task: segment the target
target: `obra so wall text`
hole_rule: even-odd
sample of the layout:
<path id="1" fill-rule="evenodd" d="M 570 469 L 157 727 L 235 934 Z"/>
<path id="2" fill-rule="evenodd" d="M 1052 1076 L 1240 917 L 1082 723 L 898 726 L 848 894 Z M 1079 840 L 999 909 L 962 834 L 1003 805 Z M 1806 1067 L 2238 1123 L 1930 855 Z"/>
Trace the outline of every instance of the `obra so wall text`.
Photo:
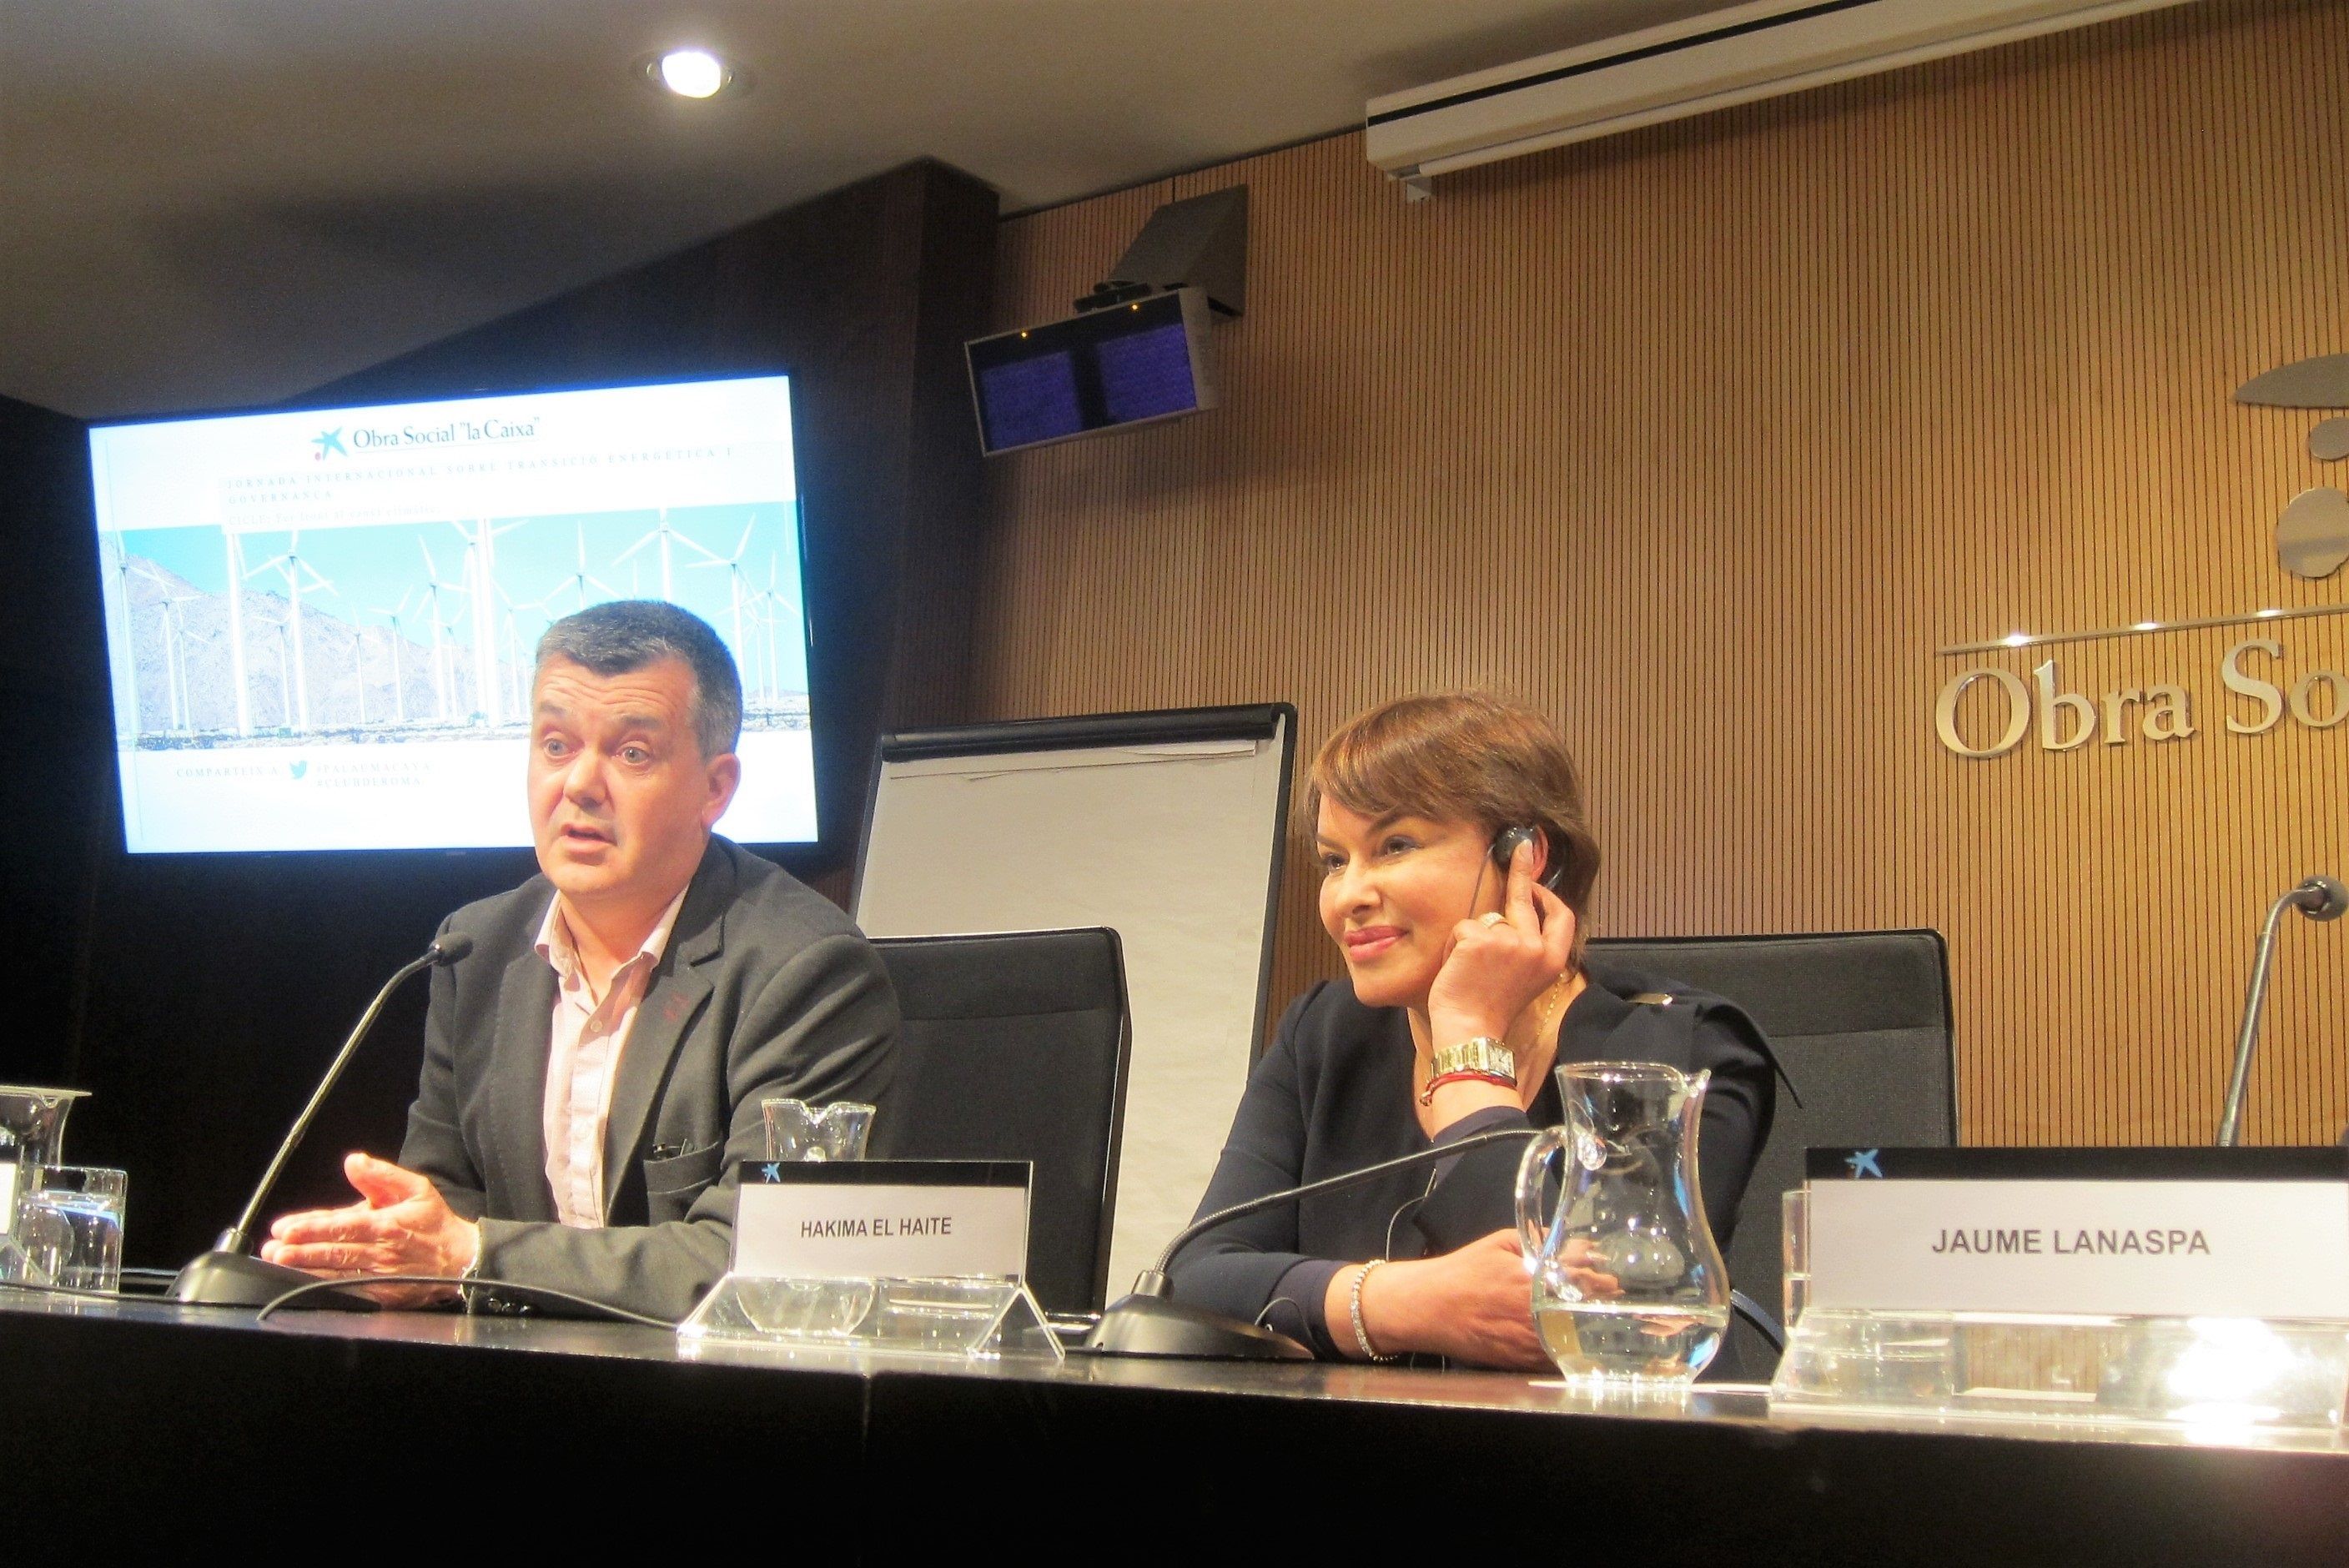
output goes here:
<path id="1" fill-rule="evenodd" d="M 1935 728 L 1941 746 L 1957 757 L 1988 760 L 2015 752 L 2033 732 L 2043 751 L 2069 751 L 2095 741 L 2107 746 L 2189 740 L 2202 733 L 2210 721 L 2196 694 L 2181 684 L 2166 683 L 2090 694 L 2065 690 L 2058 662 L 2051 658 L 2032 670 L 2029 682 L 2013 671 L 1991 666 L 1964 671 L 1942 686 L 1935 705 Z M 2270 638 L 2251 638 L 2231 646 L 2219 665 L 2219 719 L 2228 734 L 2257 737 L 2289 722 L 2314 730 L 2331 730 L 2349 719 L 2349 675 L 2326 668 L 2294 676 L 2282 644 Z"/>

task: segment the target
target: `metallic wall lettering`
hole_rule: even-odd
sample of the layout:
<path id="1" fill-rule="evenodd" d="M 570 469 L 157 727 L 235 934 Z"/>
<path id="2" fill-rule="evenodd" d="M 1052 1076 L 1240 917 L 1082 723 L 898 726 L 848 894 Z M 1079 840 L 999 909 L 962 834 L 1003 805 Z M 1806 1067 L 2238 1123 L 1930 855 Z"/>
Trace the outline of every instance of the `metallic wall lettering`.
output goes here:
<path id="1" fill-rule="evenodd" d="M 2349 495 L 2328 486 L 2304 490 L 2289 504 L 2278 521 L 2277 556 L 2285 572 L 2310 580 L 2326 578 L 2349 560 Z M 2239 403 L 2281 407 L 2333 409 L 2349 407 L 2349 353 L 2312 357 L 2266 372 L 2240 386 L 2233 396 Z M 2349 420 L 2336 418 L 2322 421 L 2308 434 L 2308 450 L 2319 461 L 2349 458 Z"/>
<path id="2" fill-rule="evenodd" d="M 2311 357 L 2265 372 L 2242 384 L 2232 396 L 2241 404 L 2280 407 L 2328 409 L 2349 407 L 2349 353 Z"/>
<path id="3" fill-rule="evenodd" d="M 2292 716 L 2301 724 L 2311 728 L 2328 729 L 2349 718 L 2349 676 L 2332 670 L 2317 670 L 2305 676 L 2293 688 L 2289 704 Z M 2330 694 L 2325 717 L 2320 717 L 2314 713 L 2313 698 L 2315 688 L 2321 683 L 2329 686 Z"/>
<path id="4" fill-rule="evenodd" d="M 2221 680 L 2229 691 L 2261 703 L 2265 715 L 2257 724 L 2243 724 L 2231 712 L 2227 717 L 2227 728 L 2233 733 L 2246 735 L 2265 733 L 2279 722 L 2284 710 L 2282 689 L 2273 684 L 2244 672 L 2240 662 L 2245 652 L 2255 650 L 2280 660 L 2284 653 L 2281 644 L 2268 639 L 2248 639 L 2230 648 L 2221 665 Z"/>
<path id="5" fill-rule="evenodd" d="M 2102 700 L 2103 720 L 2102 742 L 2107 745 L 2124 745 L 2127 738 L 2124 731 L 2128 704 L 2144 701 L 2143 694 L 2136 688 L 2125 688 L 2105 694 Z"/>
<path id="6" fill-rule="evenodd" d="M 2037 666 L 2033 672 L 2039 696 L 2040 744 L 2043 749 L 2060 751 L 2071 750 L 2085 743 L 2096 730 L 2096 707 L 2085 696 L 2058 691 L 2059 671 L 2053 659 Z M 2066 737 L 2062 732 L 2065 712 L 2076 715 L 2076 725 Z"/>
<path id="7" fill-rule="evenodd" d="M 2329 576 L 2349 561 L 2349 494 L 2332 487 L 2314 487 L 2301 493 L 2285 509 L 2277 525 L 2278 561 L 2286 572 L 2313 581 Z"/>
<path id="8" fill-rule="evenodd" d="M 2037 717 L 2041 749 L 2056 753 L 2076 749 L 2099 734 L 2105 745 L 2123 745 L 2137 738 L 2156 743 L 2189 738 L 2197 733 L 2189 693 L 2177 685 L 2160 684 L 2143 688 L 2123 688 L 2104 694 L 2098 701 L 2061 689 L 2061 671 L 2053 660 L 2032 671 L 2037 696 L 2012 671 L 1991 667 L 1966 671 L 1944 685 L 1936 702 L 1935 727 L 1942 747 L 1958 756 L 1981 761 L 2002 757 L 2018 748 Z M 1968 744 L 1959 724 L 1958 710 L 1970 688 L 1983 681 L 1996 686 L 2003 696 L 2003 727 L 1993 744 L 1979 747 Z M 2349 706 L 2349 684 L 2336 696 L 2333 712 Z M 2127 729 L 2133 706 L 2139 722 L 2135 737 Z"/>
<path id="9" fill-rule="evenodd" d="M 1987 668 L 1963 673 L 1945 686 L 1936 704 L 1936 728 L 1942 745 L 1956 755 L 1977 759 L 1988 759 L 2006 755 L 2019 746 L 2028 730 L 2033 714 L 2030 696 L 2020 678 L 2004 669 Z M 2006 726 L 1996 746 L 1979 749 L 1967 746 L 1957 729 L 1956 716 L 1959 704 L 1971 686 L 1988 680 L 2002 690 L 2006 703 Z"/>
<path id="10" fill-rule="evenodd" d="M 2148 688 L 2147 700 L 2153 707 L 2145 720 L 2143 733 L 2150 740 L 2156 742 L 2190 738 L 2197 731 L 2191 717 L 2189 699 L 2185 690 L 2174 685 L 2163 684 Z"/>
<path id="11" fill-rule="evenodd" d="M 1935 703 L 1934 723 L 1942 748 L 1960 758 L 1984 761 L 2013 753 L 2036 725 L 2038 748 L 2050 753 L 2075 752 L 2095 738 L 2109 748 L 2140 739 L 2155 744 L 2193 738 L 2199 732 L 2190 692 L 2172 682 L 2117 687 L 2095 696 L 2064 689 L 2060 665 L 2049 659 L 2033 668 L 2029 685 L 2013 671 L 1988 666 L 1962 672 L 1942 686 Z M 2219 663 L 2219 677 L 2234 703 L 2223 715 L 2226 732 L 2240 736 L 2261 736 L 2277 728 L 2288 716 L 2301 728 L 2323 732 L 2349 725 L 2349 673 L 2319 667 L 2285 685 L 2261 672 L 2267 667 L 2245 663 L 2251 655 L 2280 662 L 2287 656 L 2281 642 L 2254 637 L 2235 644 Z M 2003 704 L 1976 705 L 1977 717 L 1992 718 L 1996 739 L 1983 745 L 1971 744 L 1959 718 L 1967 693 L 1978 685 L 1996 688 Z"/>

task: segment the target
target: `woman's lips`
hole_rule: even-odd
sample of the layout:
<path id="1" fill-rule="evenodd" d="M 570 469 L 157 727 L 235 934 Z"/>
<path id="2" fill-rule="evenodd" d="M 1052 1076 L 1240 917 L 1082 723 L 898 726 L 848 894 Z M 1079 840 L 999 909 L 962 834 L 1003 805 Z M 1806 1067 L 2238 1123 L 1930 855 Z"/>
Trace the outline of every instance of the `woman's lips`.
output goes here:
<path id="1" fill-rule="evenodd" d="M 1401 941 L 1403 934 L 1400 928 L 1389 926 L 1377 926 L 1346 932 L 1343 941 L 1346 956 L 1350 962 L 1361 962 L 1375 958 L 1388 952 Z"/>

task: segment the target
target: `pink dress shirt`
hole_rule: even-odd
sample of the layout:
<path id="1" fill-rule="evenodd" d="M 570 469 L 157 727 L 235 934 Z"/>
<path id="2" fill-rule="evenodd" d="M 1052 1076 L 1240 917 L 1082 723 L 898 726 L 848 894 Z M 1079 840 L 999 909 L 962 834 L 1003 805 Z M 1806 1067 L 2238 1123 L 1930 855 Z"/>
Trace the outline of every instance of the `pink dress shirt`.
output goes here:
<path id="1" fill-rule="evenodd" d="M 536 942 L 536 951 L 554 969 L 558 984 L 552 1013 L 551 1043 L 543 1110 L 546 1175 L 562 1224 L 592 1229 L 605 1222 L 604 1150 L 614 1085 L 625 1045 L 652 972 L 664 951 L 685 896 L 682 891 L 667 907 L 636 954 L 619 966 L 599 996 L 590 985 L 566 918 L 564 901 L 559 893 L 551 903 Z"/>

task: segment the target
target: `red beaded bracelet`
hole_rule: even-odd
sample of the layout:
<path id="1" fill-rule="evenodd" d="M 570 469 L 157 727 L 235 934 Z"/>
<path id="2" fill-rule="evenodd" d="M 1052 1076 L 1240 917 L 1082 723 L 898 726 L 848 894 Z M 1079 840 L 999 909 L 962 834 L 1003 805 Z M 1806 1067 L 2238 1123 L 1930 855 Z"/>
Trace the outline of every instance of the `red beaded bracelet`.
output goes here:
<path id="1" fill-rule="evenodd" d="M 1438 1075 L 1431 1078 L 1423 1088 L 1419 1097 L 1422 1106 L 1430 1104 L 1434 1091 L 1443 1085 L 1464 1081 L 1481 1081 L 1514 1090 L 1518 1087 L 1514 1078 L 1481 1069 L 1463 1068 Z"/>

